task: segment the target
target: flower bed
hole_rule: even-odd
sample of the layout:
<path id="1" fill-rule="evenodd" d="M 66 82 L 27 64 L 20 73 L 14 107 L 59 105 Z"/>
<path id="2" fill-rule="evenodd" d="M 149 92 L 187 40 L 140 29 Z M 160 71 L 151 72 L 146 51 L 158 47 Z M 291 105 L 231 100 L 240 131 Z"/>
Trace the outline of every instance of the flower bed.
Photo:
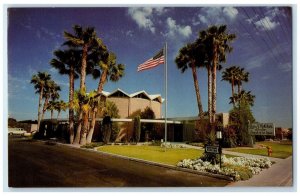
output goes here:
<path id="1" fill-rule="evenodd" d="M 231 177 L 236 181 L 241 180 L 245 180 L 251 178 L 253 174 L 254 175 L 260 173 L 263 169 L 271 167 L 272 163 L 268 158 L 258 158 L 260 159 L 255 158 L 235 157 L 227 158 L 227 157 L 223 155 L 222 158 L 222 163 L 223 167 L 220 169 L 219 165 L 212 165 L 210 162 L 204 161 L 201 159 L 195 159 L 193 160 L 189 159 L 185 159 L 181 161 L 176 166 L 181 167 L 195 170 L 205 172 L 224 175 Z"/>

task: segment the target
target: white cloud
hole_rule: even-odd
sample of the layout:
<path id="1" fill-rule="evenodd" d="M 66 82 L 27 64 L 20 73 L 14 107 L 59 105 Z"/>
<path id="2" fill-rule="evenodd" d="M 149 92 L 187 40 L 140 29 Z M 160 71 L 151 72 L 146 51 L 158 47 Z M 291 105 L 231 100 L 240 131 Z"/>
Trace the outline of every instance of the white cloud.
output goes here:
<path id="1" fill-rule="evenodd" d="M 166 10 L 162 7 L 153 8 L 149 7 L 139 7 L 141 8 L 135 7 L 133 7 L 128 9 L 128 13 L 131 17 L 138 25 L 139 27 L 144 29 L 149 30 L 153 33 L 155 33 L 155 29 L 156 31 L 153 21 L 153 15 L 160 15 L 166 12 Z"/>
<path id="2" fill-rule="evenodd" d="M 177 35 L 184 36 L 182 37 L 187 38 L 192 34 L 192 30 L 190 26 L 189 25 L 185 26 L 177 25 L 175 20 L 169 17 L 168 17 L 166 22 L 167 22 L 168 31 L 167 35 L 171 37 L 175 37 Z"/>
<path id="3" fill-rule="evenodd" d="M 238 10 L 236 8 L 232 7 L 226 7 L 224 8 L 223 9 L 223 13 L 232 20 L 236 18 L 238 14 Z"/>
<path id="4" fill-rule="evenodd" d="M 229 20 L 229 22 L 233 20 L 237 17 L 238 13 L 238 11 L 236 8 L 232 7 L 223 7 L 225 8 L 219 7 L 203 7 L 205 8 L 201 8 L 201 13 L 197 15 L 196 19 L 193 19 L 193 25 L 197 25 L 201 23 L 209 25 L 214 24 L 219 24 L 228 23 L 228 18 Z"/>
<path id="5" fill-rule="evenodd" d="M 272 20 L 269 16 L 267 16 L 253 23 L 257 26 L 256 27 L 264 31 L 266 31 L 274 29 L 279 25 L 279 22 L 273 21 Z"/>

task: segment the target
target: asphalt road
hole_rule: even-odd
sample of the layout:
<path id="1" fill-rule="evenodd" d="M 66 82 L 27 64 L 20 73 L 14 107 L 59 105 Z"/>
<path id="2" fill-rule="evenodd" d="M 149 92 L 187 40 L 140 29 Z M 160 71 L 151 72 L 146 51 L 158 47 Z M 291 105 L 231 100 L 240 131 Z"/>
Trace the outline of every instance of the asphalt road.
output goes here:
<path id="1" fill-rule="evenodd" d="M 222 187 L 227 185 L 229 181 L 206 176 L 179 171 L 133 161 L 99 153 L 91 152 L 60 145 L 50 145 L 43 142 L 31 140 L 26 140 L 18 138 L 9 138 L 8 159 L 9 159 L 8 168 L 8 177 L 9 187 L 208 187 L 215 186 Z"/>

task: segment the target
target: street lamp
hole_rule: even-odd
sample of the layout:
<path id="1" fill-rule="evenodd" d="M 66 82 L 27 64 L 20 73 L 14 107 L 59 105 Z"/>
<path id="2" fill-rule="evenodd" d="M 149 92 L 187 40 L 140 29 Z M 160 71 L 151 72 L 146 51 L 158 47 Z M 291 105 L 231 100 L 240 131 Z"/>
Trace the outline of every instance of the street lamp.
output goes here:
<path id="1" fill-rule="evenodd" d="M 219 163 L 220 161 L 220 170 L 221 168 L 221 161 L 222 149 L 221 145 L 222 135 L 222 127 L 217 127 L 216 137 L 219 142 L 219 150 L 220 158 Z"/>

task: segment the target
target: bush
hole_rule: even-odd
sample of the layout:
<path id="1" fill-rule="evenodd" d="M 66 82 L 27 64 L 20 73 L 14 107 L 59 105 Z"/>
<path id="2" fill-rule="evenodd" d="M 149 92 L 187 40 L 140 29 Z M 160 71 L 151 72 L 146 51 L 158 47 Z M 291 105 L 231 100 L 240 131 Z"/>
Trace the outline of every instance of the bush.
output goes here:
<path id="1" fill-rule="evenodd" d="M 266 137 L 267 136 L 261 135 L 255 135 L 255 140 L 258 141 L 265 141 Z"/>
<path id="2" fill-rule="evenodd" d="M 140 116 L 136 116 L 135 118 L 134 116 L 133 122 L 133 126 L 134 138 L 136 142 L 139 142 L 141 133 L 141 129 Z"/>
<path id="3" fill-rule="evenodd" d="M 109 143 L 111 135 L 112 129 L 112 125 L 111 118 L 109 116 L 105 116 L 103 119 L 102 125 L 103 137 L 103 141 L 105 144 Z"/>
<path id="4" fill-rule="evenodd" d="M 237 146 L 237 142 L 236 127 L 234 126 L 229 126 L 228 128 L 224 129 L 223 134 L 222 148 L 223 147 L 232 148 Z"/>

